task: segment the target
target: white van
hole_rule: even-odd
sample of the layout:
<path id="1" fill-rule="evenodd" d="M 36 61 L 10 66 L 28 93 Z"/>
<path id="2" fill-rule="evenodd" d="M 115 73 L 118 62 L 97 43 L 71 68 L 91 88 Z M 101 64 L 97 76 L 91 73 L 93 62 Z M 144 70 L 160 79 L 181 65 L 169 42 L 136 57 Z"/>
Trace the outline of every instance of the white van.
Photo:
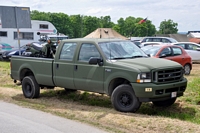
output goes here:
<path id="1" fill-rule="evenodd" d="M 57 33 L 57 30 L 53 24 L 47 21 L 31 20 L 31 22 L 32 28 L 23 28 L 19 29 L 19 40 L 21 40 L 18 43 L 18 38 L 17 29 L 15 28 L 2 28 L 1 23 L 0 24 L 0 50 L 1 48 L 0 54 L 4 51 L 10 50 L 17 49 L 19 48 L 19 44 L 20 42 L 20 46 L 22 46 L 29 43 L 33 42 L 37 42 L 40 40 L 41 36 L 46 36 L 52 34 L 50 35 L 59 36 L 55 33 Z"/>

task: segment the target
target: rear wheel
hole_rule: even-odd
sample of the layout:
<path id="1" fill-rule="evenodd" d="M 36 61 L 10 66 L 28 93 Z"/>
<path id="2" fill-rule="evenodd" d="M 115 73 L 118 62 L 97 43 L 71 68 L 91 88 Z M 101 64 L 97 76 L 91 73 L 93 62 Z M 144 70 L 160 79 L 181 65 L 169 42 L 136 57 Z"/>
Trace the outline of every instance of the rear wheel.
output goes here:
<path id="1" fill-rule="evenodd" d="M 37 82 L 34 77 L 35 76 L 27 76 L 23 79 L 22 84 L 22 89 L 23 93 L 26 98 L 35 98 L 39 97 L 40 92 L 40 88 Z"/>
<path id="2" fill-rule="evenodd" d="M 184 67 L 185 75 L 189 75 L 191 71 L 191 68 L 189 64 L 186 64 Z"/>
<path id="3" fill-rule="evenodd" d="M 161 101 L 156 101 L 152 102 L 155 106 L 162 107 L 167 107 L 172 105 L 172 103 L 173 105 L 176 100 L 176 98 L 172 98 L 170 99 L 169 99 Z"/>
<path id="4" fill-rule="evenodd" d="M 136 97 L 132 87 L 129 85 L 123 84 L 116 87 L 111 96 L 111 100 L 112 104 L 116 110 L 123 112 L 135 112 L 140 108 L 141 102 L 140 103 L 137 97 Z"/>

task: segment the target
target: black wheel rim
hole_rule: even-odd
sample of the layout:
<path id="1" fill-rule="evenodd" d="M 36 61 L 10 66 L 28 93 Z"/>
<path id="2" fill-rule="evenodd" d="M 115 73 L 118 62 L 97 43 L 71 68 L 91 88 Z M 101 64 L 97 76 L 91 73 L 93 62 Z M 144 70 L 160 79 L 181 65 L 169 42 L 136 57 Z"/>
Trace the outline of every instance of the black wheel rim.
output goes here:
<path id="1" fill-rule="evenodd" d="M 30 84 L 26 84 L 25 87 L 25 92 L 27 95 L 31 95 L 32 89 L 31 85 Z"/>
<path id="2" fill-rule="evenodd" d="M 122 93 L 119 97 L 119 101 L 120 105 L 124 107 L 128 107 L 132 105 L 131 104 L 133 103 L 133 100 L 130 94 L 128 93 Z"/>

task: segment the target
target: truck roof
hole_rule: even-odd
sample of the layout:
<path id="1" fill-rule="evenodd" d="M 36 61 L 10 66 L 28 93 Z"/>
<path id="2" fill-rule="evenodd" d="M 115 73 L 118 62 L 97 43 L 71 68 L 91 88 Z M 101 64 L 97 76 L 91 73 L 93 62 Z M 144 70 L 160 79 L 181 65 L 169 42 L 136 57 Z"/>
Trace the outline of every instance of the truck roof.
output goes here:
<path id="1" fill-rule="evenodd" d="M 107 39 L 103 38 L 104 39 L 100 38 L 102 39 L 96 38 L 77 38 L 73 39 L 66 39 L 62 41 L 65 42 L 72 42 L 73 41 L 74 42 L 79 41 L 86 42 L 90 41 L 88 42 L 104 42 L 117 41 L 126 41 L 128 40 L 119 39 L 115 39 L 111 38 L 113 39 L 105 38 Z"/>

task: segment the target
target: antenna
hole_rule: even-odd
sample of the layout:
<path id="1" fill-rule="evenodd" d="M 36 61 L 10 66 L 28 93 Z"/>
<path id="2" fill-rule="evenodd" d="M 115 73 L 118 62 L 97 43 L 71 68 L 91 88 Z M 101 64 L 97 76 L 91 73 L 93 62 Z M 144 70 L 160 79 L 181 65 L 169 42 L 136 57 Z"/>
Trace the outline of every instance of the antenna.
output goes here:
<path id="1" fill-rule="evenodd" d="M 105 29 L 104 28 L 104 33 L 106 33 L 109 39 L 109 43 L 110 42 L 109 31 Z M 109 58 L 111 61 L 111 44 L 109 48 L 110 52 L 110 56 Z"/>
<path id="2" fill-rule="evenodd" d="M 102 38 L 101 31 L 101 27 L 100 30 L 100 38 Z"/>

